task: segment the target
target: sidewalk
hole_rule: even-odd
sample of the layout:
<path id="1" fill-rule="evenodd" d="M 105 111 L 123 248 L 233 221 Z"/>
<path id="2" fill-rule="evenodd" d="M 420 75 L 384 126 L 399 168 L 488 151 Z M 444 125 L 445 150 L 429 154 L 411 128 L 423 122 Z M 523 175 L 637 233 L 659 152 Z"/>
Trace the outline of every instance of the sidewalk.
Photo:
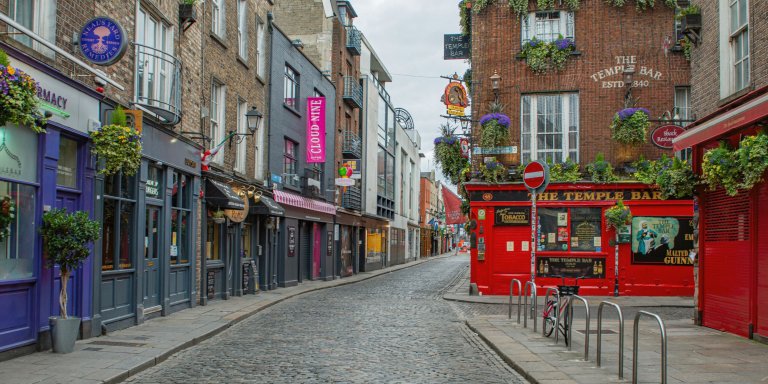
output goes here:
<path id="1" fill-rule="evenodd" d="M 538 331 L 534 333 L 532 321 L 528 320 L 528 329 L 517 323 L 516 298 L 511 321 L 505 316 L 485 316 L 467 320 L 467 325 L 482 338 L 509 364 L 533 384 L 583 384 L 632 382 L 633 316 L 629 317 L 626 312 L 635 313 L 638 307 L 692 307 L 690 298 L 636 297 L 587 297 L 590 303 L 591 317 L 588 361 L 584 361 L 585 323 L 583 311 L 577 311 L 574 319 L 573 344 L 571 352 L 564 344 L 562 337 L 556 346 L 553 334 L 549 339 L 542 336 L 541 317 L 537 315 Z M 768 383 L 768 345 L 763 344 L 708 328 L 696 326 L 691 320 L 665 320 L 668 350 L 667 383 Z M 659 383 L 661 376 L 660 330 L 655 320 L 643 316 L 639 324 L 638 383 Z M 624 380 L 618 380 L 618 343 L 619 322 L 612 308 L 605 308 L 603 323 L 602 367 L 596 367 L 597 307 L 602 299 L 618 303 L 625 311 L 624 328 Z M 443 296 L 449 300 L 498 304 L 508 304 L 508 296 L 468 296 L 468 278 L 464 278 Z M 544 300 L 539 297 L 539 309 Z"/>
<path id="2" fill-rule="evenodd" d="M 55 354 L 49 351 L 34 353 L 0 363 L 0 383 L 7 384 L 35 383 L 46 384 L 78 384 L 117 383 L 165 360 L 172 355 L 212 337 L 245 319 L 273 305 L 301 294 L 358 282 L 384 274 L 418 265 L 433 259 L 453 255 L 445 254 L 371 272 L 365 272 L 346 278 L 330 281 L 308 281 L 296 286 L 223 300 L 211 301 L 207 306 L 199 306 L 148 321 L 143 324 L 111 333 L 106 336 L 77 341 L 74 353 L 66 354 Z"/>

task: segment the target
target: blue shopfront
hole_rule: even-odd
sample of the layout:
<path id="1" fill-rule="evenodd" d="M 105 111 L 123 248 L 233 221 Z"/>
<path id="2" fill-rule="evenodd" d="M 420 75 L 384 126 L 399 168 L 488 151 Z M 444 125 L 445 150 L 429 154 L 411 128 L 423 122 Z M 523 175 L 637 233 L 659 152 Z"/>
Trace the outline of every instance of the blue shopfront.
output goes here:
<path id="1" fill-rule="evenodd" d="M 9 226 L 0 229 L 0 339 L 0 360 L 35 349 L 46 349 L 50 346 L 48 317 L 59 315 L 58 294 L 60 283 L 58 269 L 47 269 L 43 262 L 42 245 L 38 231 L 43 212 L 55 208 L 66 208 L 70 211 L 92 211 L 93 203 L 94 169 L 88 147 L 88 130 L 99 123 L 99 94 L 68 78 L 44 64 L 11 47 L 0 45 L 9 54 L 12 66 L 29 74 L 37 81 L 41 110 L 48 118 L 45 133 L 37 134 L 29 128 L 10 124 L 0 127 L 0 215 L 4 215 Z M 92 258 L 74 272 L 68 285 L 68 314 L 82 318 L 81 335 L 86 337 L 91 334 Z"/>

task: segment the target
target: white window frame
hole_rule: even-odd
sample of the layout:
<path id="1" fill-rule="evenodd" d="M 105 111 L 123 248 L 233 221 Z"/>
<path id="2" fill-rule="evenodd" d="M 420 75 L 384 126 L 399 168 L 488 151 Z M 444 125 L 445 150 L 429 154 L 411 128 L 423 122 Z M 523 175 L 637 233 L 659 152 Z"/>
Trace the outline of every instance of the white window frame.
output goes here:
<path id="1" fill-rule="evenodd" d="M 237 139 L 243 139 L 237 144 L 235 162 L 234 167 L 234 171 L 244 174 L 246 170 L 247 138 L 246 136 L 241 136 Z M 248 106 L 246 101 L 242 99 L 238 99 L 237 112 L 237 134 L 246 134 L 247 128 L 247 120 L 245 116 L 248 110 Z"/>
<path id="2" fill-rule="evenodd" d="M 223 39 L 226 35 L 226 21 L 225 0 L 211 0 L 212 12 L 212 20 L 211 24 L 212 32 Z"/>
<path id="3" fill-rule="evenodd" d="M 211 143 L 212 147 L 217 146 L 224 138 L 226 134 L 226 123 L 225 119 L 226 115 L 226 86 L 216 80 L 213 79 L 211 89 L 210 112 L 211 134 Z M 211 160 L 213 163 L 223 164 L 225 148 L 227 148 L 224 146 L 219 151 Z"/>
<path id="4" fill-rule="evenodd" d="M 691 123 L 685 120 L 690 120 L 692 115 L 691 111 L 690 92 L 690 86 L 675 86 L 674 103 L 673 119 L 676 115 L 678 120 L 684 120 L 684 121 L 679 124 L 682 126 L 686 126 Z"/>
<path id="5" fill-rule="evenodd" d="M 256 22 L 256 73 L 261 79 L 265 79 L 266 75 L 265 73 L 266 67 L 266 59 L 265 48 L 266 44 L 265 23 L 261 19 L 257 17 Z"/>
<path id="6" fill-rule="evenodd" d="M 248 37 L 247 14 L 247 0 L 238 0 L 238 49 L 239 57 L 243 60 L 247 62 L 248 60 Z"/>
<path id="7" fill-rule="evenodd" d="M 534 37 L 539 41 L 550 42 L 554 41 L 561 35 L 565 38 L 575 39 L 575 26 L 574 13 L 569 11 L 562 11 L 552 10 L 550 11 L 544 11 L 532 12 L 527 15 L 522 17 L 521 28 L 521 43 L 524 44 L 529 41 Z M 544 17 L 557 13 L 559 19 L 557 24 L 558 28 L 557 33 L 551 32 L 546 37 L 541 35 L 540 28 L 543 28 L 545 24 Z"/>
<path id="8" fill-rule="evenodd" d="M 732 50 L 731 59 L 733 82 L 733 91 L 735 92 L 745 88 L 750 85 L 750 46 L 749 25 L 749 4 L 748 0 L 729 0 L 729 4 L 730 34 L 731 48 Z M 743 4 L 744 10 L 744 14 L 740 14 L 738 6 Z M 741 73 L 741 78 L 739 75 L 739 69 Z"/>
<path id="9" fill-rule="evenodd" d="M 552 160 L 556 162 L 563 162 L 569 158 L 575 162 L 579 161 L 580 120 L 579 115 L 579 93 L 542 94 L 524 94 L 521 98 L 521 158 L 523 163 L 534 160 Z M 542 132 L 538 126 L 539 98 L 550 98 L 558 96 L 560 104 L 560 114 L 559 118 L 560 132 Z M 539 148 L 538 137 L 548 135 L 554 138 L 557 133 L 561 134 L 561 148 Z M 555 152 L 562 152 L 558 159 L 554 156 Z M 526 113 L 526 100 L 529 104 Z M 574 145 L 570 144 L 572 137 Z M 546 156 L 549 152 L 553 156 Z M 557 120 L 551 123 L 556 124 Z M 525 140 L 527 135 L 529 140 Z"/>
<path id="10" fill-rule="evenodd" d="M 256 180 L 263 180 L 265 176 L 263 167 L 262 166 L 262 156 L 260 150 L 264 144 L 264 122 L 266 119 L 262 118 L 257 128 L 256 137 L 256 142 L 254 145 L 254 176 Z"/>
<path id="11" fill-rule="evenodd" d="M 137 17 L 135 38 L 137 43 L 160 51 L 155 53 L 148 49 L 145 54 L 139 54 L 139 58 L 135 62 L 135 102 L 142 104 L 153 105 L 166 108 L 171 101 L 175 73 L 175 69 L 172 62 L 163 59 L 162 52 L 175 57 L 175 35 L 174 26 L 166 24 L 159 18 L 139 7 Z M 149 41 L 150 33 L 148 19 L 154 23 L 154 35 Z M 148 73 L 151 67 L 152 72 Z M 142 67 L 148 69 L 140 69 Z"/>
<path id="12" fill-rule="evenodd" d="M 30 30 L 50 42 L 56 44 L 57 16 L 57 4 L 56 0 L 11 0 L 8 5 L 8 12 L 10 17 Z M 19 33 L 13 35 L 14 39 L 53 59 L 55 55 L 54 51 L 33 40 L 28 36 Z M 29 3 L 31 15 L 30 25 L 18 19 L 18 11 L 19 7 Z"/>
<path id="13" fill-rule="evenodd" d="M 286 63 L 284 73 L 284 104 L 290 108 L 298 111 L 299 106 L 300 82 L 299 83 L 300 76 L 298 72 Z M 292 99 L 291 103 L 287 102 Z"/>

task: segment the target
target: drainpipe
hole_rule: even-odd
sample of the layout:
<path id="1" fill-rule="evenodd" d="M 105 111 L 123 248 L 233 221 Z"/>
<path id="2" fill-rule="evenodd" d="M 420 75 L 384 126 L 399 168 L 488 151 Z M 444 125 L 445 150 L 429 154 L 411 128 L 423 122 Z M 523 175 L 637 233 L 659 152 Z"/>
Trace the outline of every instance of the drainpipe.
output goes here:
<path id="1" fill-rule="evenodd" d="M 205 193 L 203 193 L 200 210 L 200 229 L 201 233 L 200 256 L 200 287 L 199 300 L 201 306 L 205 306 L 208 300 L 207 293 L 207 267 L 206 263 L 207 259 L 207 206 Z M 200 109 L 205 100 L 205 61 L 206 33 L 201 33 L 201 71 L 202 75 L 201 80 Z M 206 0 L 202 0 L 202 6 L 203 10 L 200 25 L 201 30 L 205 31 Z M 200 125 L 201 133 L 203 137 L 203 148 L 205 148 L 205 137 L 202 131 L 205 126 L 201 115 Z M 207 179 L 201 172 L 201 188 L 204 192 Z"/>
<path id="2" fill-rule="evenodd" d="M 274 44 L 274 27 L 273 29 L 274 13 L 271 11 L 267 13 L 267 29 L 269 32 L 269 56 L 267 74 L 269 78 L 267 88 L 267 93 L 265 105 L 267 112 L 267 123 L 266 164 L 265 177 L 267 177 L 270 185 L 272 184 L 271 177 L 271 152 L 272 148 L 271 133 L 272 129 L 271 98 L 273 86 L 273 78 L 272 74 L 273 66 Z M 271 247 L 264 247 L 265 251 L 264 260 L 266 264 L 264 268 L 265 274 L 265 280 L 264 285 L 269 291 L 277 286 L 275 281 L 276 277 L 272 272 L 274 265 L 277 261 L 277 236 L 276 236 L 279 219 L 275 218 L 272 228 L 267 227 L 267 232 L 266 236 Z M 268 220 L 272 221 L 271 216 Z"/>

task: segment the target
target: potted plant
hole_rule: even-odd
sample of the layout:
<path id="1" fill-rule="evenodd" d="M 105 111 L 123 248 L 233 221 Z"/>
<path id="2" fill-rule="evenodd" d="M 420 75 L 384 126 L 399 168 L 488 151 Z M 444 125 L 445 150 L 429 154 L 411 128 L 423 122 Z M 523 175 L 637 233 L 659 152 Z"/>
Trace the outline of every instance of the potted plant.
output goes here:
<path id="1" fill-rule="evenodd" d="M 489 183 L 499 183 L 503 182 L 506 176 L 507 171 L 503 164 L 494 160 L 482 163 L 479 166 L 480 171 L 483 180 Z"/>
<path id="2" fill-rule="evenodd" d="M 181 24 L 184 25 L 188 23 L 191 24 L 195 22 L 197 18 L 196 6 L 199 0 L 181 0 L 179 4 L 179 19 Z"/>
<path id="3" fill-rule="evenodd" d="M 704 153 L 702 163 L 702 180 L 712 191 L 721 185 L 724 189 L 729 196 L 734 196 L 738 193 L 740 174 L 738 161 L 735 156 L 733 151 L 728 147 L 726 143 L 722 142 L 719 147 L 708 150 Z"/>
<path id="4" fill-rule="evenodd" d="M 47 266 L 50 268 L 59 265 L 61 286 L 59 297 L 60 317 L 49 317 L 53 349 L 57 353 L 68 353 L 73 351 L 75 342 L 77 338 L 80 324 L 80 318 L 68 317 L 67 308 L 67 287 L 71 273 L 80 266 L 90 253 L 89 245 L 99 238 L 100 226 L 99 222 L 90 220 L 87 212 L 80 211 L 72 213 L 67 213 L 66 209 L 54 209 L 43 214 L 42 223 L 40 230 L 46 256 Z"/>
<path id="5" fill-rule="evenodd" d="M 21 70 L 11 66 L 7 54 L 2 50 L 0 50 L 0 126 L 9 122 L 28 127 L 38 133 L 46 132 L 43 127 L 47 121 L 39 112 L 39 103 L 37 97 L 37 90 L 38 84 L 33 78 Z"/>
<path id="6" fill-rule="evenodd" d="M 587 170 L 590 175 L 593 182 L 600 183 L 606 183 L 618 180 L 613 171 L 613 167 L 609 162 L 605 161 L 603 153 L 598 153 L 594 162 L 587 165 Z"/>
<path id="7" fill-rule="evenodd" d="M 565 162 L 559 163 L 554 163 L 548 162 L 550 173 L 550 180 L 553 182 L 575 182 L 582 179 L 581 173 L 579 169 L 579 164 L 574 162 L 569 157 Z"/>
<path id="8" fill-rule="evenodd" d="M 122 108 L 118 106 L 113 113 L 112 120 L 112 124 L 103 126 L 94 131 L 90 132 L 90 136 L 93 142 L 92 153 L 104 160 L 104 167 L 98 172 L 106 176 L 115 174 L 121 171 L 126 175 L 130 176 L 135 174 L 138 170 L 141 163 L 141 153 L 142 149 L 141 134 L 133 128 L 128 126 L 126 115 Z"/>
<path id="9" fill-rule="evenodd" d="M 212 221 L 217 224 L 221 224 L 225 222 L 226 220 L 225 213 L 219 209 L 216 209 L 218 210 L 212 212 L 210 216 L 211 216 Z"/>
<path id="10" fill-rule="evenodd" d="M 644 108 L 626 108 L 619 111 L 615 114 L 610 127 L 612 139 L 620 144 L 617 155 L 617 161 L 624 162 L 632 160 L 635 156 L 635 151 L 637 147 L 647 142 L 647 132 L 650 125 L 650 112 Z"/>
<path id="11" fill-rule="evenodd" d="M 621 227 L 625 225 L 630 224 L 632 219 L 632 215 L 630 209 L 624 205 L 622 200 L 618 200 L 616 204 L 612 207 L 606 210 L 605 215 L 607 228 L 613 227 L 618 231 Z"/>
<path id="12" fill-rule="evenodd" d="M 742 175 L 739 187 L 746 190 L 752 189 L 757 184 L 764 180 L 765 171 L 768 167 L 768 134 L 760 133 L 756 135 L 744 137 L 740 142 L 739 148 L 734 155 L 738 164 L 738 168 Z"/>
<path id="13" fill-rule="evenodd" d="M 682 31 L 688 31 L 692 30 L 698 32 L 702 26 L 702 21 L 701 12 L 699 7 L 695 5 L 690 5 L 679 10 L 677 17 L 681 22 L 681 27 Z"/>
<path id="14" fill-rule="evenodd" d="M 480 147 L 490 150 L 491 148 L 504 147 L 510 145 L 509 129 L 511 122 L 510 118 L 502 112 L 504 107 L 501 103 L 494 101 L 489 106 L 489 113 L 482 116 L 479 120 L 481 127 L 479 142 Z M 511 165 L 517 163 L 517 154 L 510 153 L 507 150 L 493 153 L 498 153 L 497 157 L 501 162 L 507 165 Z"/>

